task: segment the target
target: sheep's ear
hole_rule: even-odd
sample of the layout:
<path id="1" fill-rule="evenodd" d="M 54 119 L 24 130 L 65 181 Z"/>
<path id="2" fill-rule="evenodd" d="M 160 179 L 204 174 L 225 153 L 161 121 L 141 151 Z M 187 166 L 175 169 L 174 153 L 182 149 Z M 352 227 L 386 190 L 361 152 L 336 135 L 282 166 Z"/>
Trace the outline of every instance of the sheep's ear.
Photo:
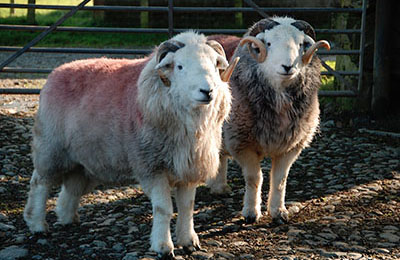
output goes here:
<path id="1" fill-rule="evenodd" d="M 246 36 L 240 41 L 239 45 L 242 46 L 246 44 L 247 44 L 248 50 L 251 56 L 259 63 L 260 63 L 264 62 L 267 56 L 267 51 L 265 46 L 263 42 L 259 39 L 253 36 Z M 254 44 L 257 47 L 255 48 L 254 48 L 250 45 Z"/>
<path id="2" fill-rule="evenodd" d="M 171 73 L 173 71 L 174 65 L 173 58 L 174 54 L 172 53 L 167 53 L 165 57 L 163 58 L 162 58 L 161 62 L 156 65 L 155 68 L 160 78 L 160 79 L 166 87 L 170 87 L 171 86 L 171 82 L 168 77 Z"/>
<path id="3" fill-rule="evenodd" d="M 205 43 L 214 49 L 218 54 L 222 56 L 226 59 L 226 55 L 224 50 L 221 44 L 214 40 L 209 40 Z"/>
<path id="4" fill-rule="evenodd" d="M 162 59 L 155 67 L 155 69 L 168 68 L 169 68 L 172 63 L 173 63 L 173 59 L 174 55 L 173 53 L 167 53 Z"/>
<path id="5" fill-rule="evenodd" d="M 158 63 L 155 68 L 156 69 L 161 81 L 162 81 L 164 85 L 168 87 L 171 86 L 171 82 L 168 77 L 168 73 L 169 75 L 173 69 L 173 60 L 174 52 L 175 52 L 179 49 L 185 46 L 186 45 L 178 41 L 173 40 L 169 40 L 160 44 L 157 51 L 156 58 L 157 63 Z"/>
<path id="6" fill-rule="evenodd" d="M 217 57 L 216 66 L 219 71 L 222 80 L 223 77 L 224 76 L 222 76 L 224 72 L 229 65 L 226 59 L 226 55 L 224 50 L 221 44 L 214 40 L 209 40 L 205 43 L 208 45 L 212 48 L 218 53 Z"/>
<path id="7" fill-rule="evenodd" d="M 330 50 L 330 46 L 329 42 L 324 40 L 319 40 L 321 41 L 316 42 L 306 51 L 302 57 L 302 61 L 304 65 L 306 65 L 311 62 L 313 55 L 318 48 L 322 48 L 322 47 L 328 50 Z"/>
<path id="8" fill-rule="evenodd" d="M 228 66 L 229 65 L 225 57 L 224 57 L 220 55 L 219 56 L 218 54 L 217 59 L 216 67 L 221 70 L 225 70 Z"/>
<path id="9" fill-rule="evenodd" d="M 304 40 L 306 42 L 310 43 L 312 46 L 315 42 L 314 39 L 307 35 L 305 35 Z"/>

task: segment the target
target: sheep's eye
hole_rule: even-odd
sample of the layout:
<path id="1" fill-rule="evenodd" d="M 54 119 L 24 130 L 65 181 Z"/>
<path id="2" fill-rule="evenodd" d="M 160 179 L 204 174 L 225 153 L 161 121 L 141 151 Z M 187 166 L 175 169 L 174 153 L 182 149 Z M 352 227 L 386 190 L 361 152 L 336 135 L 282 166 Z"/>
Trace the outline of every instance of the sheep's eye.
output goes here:
<path id="1" fill-rule="evenodd" d="M 271 45 L 271 43 L 269 42 L 267 42 L 267 46 L 270 47 Z"/>
<path id="2" fill-rule="evenodd" d="M 178 65 L 177 67 L 180 71 L 181 69 L 182 71 L 183 67 L 182 65 Z"/>

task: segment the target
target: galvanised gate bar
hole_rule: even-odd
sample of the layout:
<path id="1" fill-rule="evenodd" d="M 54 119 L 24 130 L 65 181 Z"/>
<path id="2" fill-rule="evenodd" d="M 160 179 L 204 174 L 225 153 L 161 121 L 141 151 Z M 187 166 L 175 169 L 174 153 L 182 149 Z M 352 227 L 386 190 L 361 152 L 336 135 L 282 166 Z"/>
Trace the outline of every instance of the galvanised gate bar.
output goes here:
<path id="1" fill-rule="evenodd" d="M 7 73 L 43 73 L 47 74 L 51 72 L 53 68 L 30 68 L 8 67 L 9 64 L 25 52 L 70 53 L 101 54 L 124 54 L 145 55 L 150 53 L 151 49 L 107 49 L 85 48 L 56 48 L 32 47 L 48 34 L 54 31 L 72 32 L 125 33 L 149 33 L 168 34 L 169 37 L 188 29 L 174 28 L 173 23 L 174 15 L 184 12 L 187 13 L 257 13 L 263 17 L 267 17 L 267 14 L 274 14 L 287 13 L 294 14 L 304 12 L 320 14 L 329 13 L 356 13 L 361 14 L 361 28 L 357 29 L 326 29 L 316 28 L 316 33 L 337 34 L 355 34 L 359 35 L 360 43 L 360 49 L 346 50 L 334 49 L 330 51 L 326 51 L 322 50 L 318 51 L 318 55 L 356 55 L 359 57 L 358 70 L 354 71 L 336 71 L 322 61 L 322 65 L 328 70 L 320 73 L 323 75 L 332 75 L 345 84 L 347 90 L 331 91 L 320 91 L 320 96 L 344 97 L 356 97 L 362 83 L 365 37 L 365 25 L 367 0 L 362 0 L 362 8 L 265 8 L 257 6 L 252 0 L 244 0 L 251 7 L 174 7 L 174 0 L 168 0 L 168 6 L 84 6 L 91 0 L 84 0 L 77 6 L 51 5 L 15 4 L 0 4 L 0 8 L 25 8 L 60 10 L 71 10 L 51 26 L 11 25 L 0 24 L 0 30 L 27 31 L 41 31 L 42 33 L 23 47 L 7 46 L 0 46 L 0 51 L 14 53 L 6 61 L 0 61 L 0 72 Z M 168 12 L 168 28 L 126 28 L 104 27 L 68 27 L 60 26 L 63 22 L 79 10 L 94 11 L 148 12 Z M 197 31 L 207 34 L 244 34 L 247 29 L 198 29 Z M 41 89 L 12 89 L 4 88 L 0 90 L 0 94 L 39 94 Z M 354 88 L 350 86 L 343 76 L 358 76 L 358 87 Z"/>

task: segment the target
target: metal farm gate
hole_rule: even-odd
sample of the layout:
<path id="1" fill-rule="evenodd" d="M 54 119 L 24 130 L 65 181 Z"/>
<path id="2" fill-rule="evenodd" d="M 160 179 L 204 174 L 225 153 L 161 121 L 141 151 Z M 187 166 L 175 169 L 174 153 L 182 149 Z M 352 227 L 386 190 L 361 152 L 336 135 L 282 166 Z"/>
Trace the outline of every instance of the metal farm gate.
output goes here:
<path id="1" fill-rule="evenodd" d="M 187 29 L 174 28 L 173 23 L 174 15 L 178 15 L 183 12 L 188 13 L 235 13 L 239 12 L 246 13 L 257 13 L 263 17 L 268 17 L 267 13 L 271 14 L 288 13 L 293 14 L 305 12 L 318 14 L 337 13 L 357 13 L 361 15 L 361 28 L 355 29 L 326 29 L 316 28 L 316 33 L 335 34 L 352 34 L 359 35 L 359 39 L 360 45 L 359 49 L 347 50 L 334 49 L 330 51 L 319 50 L 318 55 L 356 55 L 359 57 L 358 68 L 356 71 L 336 71 L 330 67 L 324 62 L 321 64 L 328 70 L 320 74 L 325 75 L 333 75 L 346 86 L 346 90 L 330 91 L 320 91 L 319 96 L 350 97 L 356 97 L 362 85 L 363 68 L 365 37 L 365 31 L 367 0 L 362 0 L 362 8 L 265 8 L 257 6 L 253 0 L 243 0 L 250 7 L 174 7 L 174 0 L 168 0 L 168 6 L 84 6 L 91 0 L 84 0 L 77 6 L 47 5 L 21 4 L 0 4 L 0 8 L 48 9 L 57 10 L 70 10 L 67 13 L 51 26 L 6 25 L 0 23 L 0 30 L 29 31 L 41 31 L 43 32 L 23 47 L 0 46 L 0 51 L 5 52 L 15 52 L 9 58 L 0 62 L 0 73 L 43 73 L 47 74 L 51 72 L 53 68 L 44 69 L 34 68 L 7 67 L 7 66 L 21 55 L 26 52 L 69 53 L 102 54 L 148 54 L 152 51 L 149 49 L 105 49 L 83 48 L 54 48 L 32 47 L 47 35 L 54 31 L 81 32 L 148 33 L 164 33 L 171 37 L 175 34 L 186 30 Z M 80 10 L 99 11 L 144 12 L 168 12 L 168 28 L 126 28 L 92 27 L 70 27 L 60 26 L 64 21 Z M 247 29 L 198 29 L 199 32 L 207 34 L 244 34 Z M 39 94 L 41 89 L 1 88 L 0 94 Z M 343 76 L 358 76 L 358 86 L 354 87 L 350 86 Z"/>

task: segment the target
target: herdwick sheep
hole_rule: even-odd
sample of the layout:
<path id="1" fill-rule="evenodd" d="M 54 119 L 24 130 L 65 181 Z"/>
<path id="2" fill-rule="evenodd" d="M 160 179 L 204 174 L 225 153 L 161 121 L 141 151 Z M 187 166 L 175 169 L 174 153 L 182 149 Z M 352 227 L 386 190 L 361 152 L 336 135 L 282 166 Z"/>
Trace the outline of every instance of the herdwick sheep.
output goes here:
<path id="1" fill-rule="evenodd" d="M 57 184 L 62 186 L 55 210 L 60 224 L 67 224 L 78 220 L 77 210 L 81 196 L 91 190 L 96 184 L 105 182 L 120 183 L 132 178 L 137 180 L 151 200 L 153 209 L 153 225 L 151 233 L 151 249 L 168 258 L 173 256 L 173 244 L 170 233 L 170 222 L 173 212 L 171 189 L 176 187 L 176 198 L 178 213 L 176 232 L 178 245 L 199 248 L 199 242 L 193 223 L 193 210 L 196 186 L 217 173 L 219 162 L 219 152 L 222 139 L 222 125 L 230 110 L 231 102 L 231 93 L 227 82 L 234 67 L 228 65 L 222 46 L 214 41 L 207 41 L 206 36 L 191 32 L 185 32 L 161 44 L 150 57 L 135 60 L 93 59 L 76 61 L 60 66 L 51 73 L 41 93 L 40 104 L 33 131 L 33 162 L 35 167 L 30 183 L 29 197 L 24 212 L 24 219 L 32 232 L 43 232 L 49 229 L 45 220 L 47 199 L 50 186 Z"/>
<path id="2" fill-rule="evenodd" d="M 240 41 L 238 37 L 216 35 L 209 38 L 220 42 L 226 51 L 239 44 L 232 58 L 240 57 L 240 61 L 231 78 L 230 82 L 232 93 L 232 108 L 229 120 L 224 124 L 223 131 L 224 137 L 223 141 L 224 147 L 221 157 L 221 164 L 217 178 L 207 183 L 213 193 L 224 193 L 230 190 L 226 180 L 226 165 L 229 154 L 241 165 L 246 184 L 242 214 L 249 223 L 257 221 L 261 215 L 261 190 L 263 177 L 259 162 L 268 155 L 272 160 L 272 168 L 270 174 L 270 187 L 268 201 L 268 210 L 274 221 L 281 223 L 288 220 L 288 213 L 284 203 L 287 177 L 291 166 L 302 150 L 309 145 L 319 125 L 319 113 L 318 90 L 320 86 L 320 60 L 312 54 L 320 47 L 330 48 L 328 41 L 321 41 L 315 42 L 315 31 L 307 22 L 286 17 L 274 17 L 261 20 L 252 26 Z"/>

